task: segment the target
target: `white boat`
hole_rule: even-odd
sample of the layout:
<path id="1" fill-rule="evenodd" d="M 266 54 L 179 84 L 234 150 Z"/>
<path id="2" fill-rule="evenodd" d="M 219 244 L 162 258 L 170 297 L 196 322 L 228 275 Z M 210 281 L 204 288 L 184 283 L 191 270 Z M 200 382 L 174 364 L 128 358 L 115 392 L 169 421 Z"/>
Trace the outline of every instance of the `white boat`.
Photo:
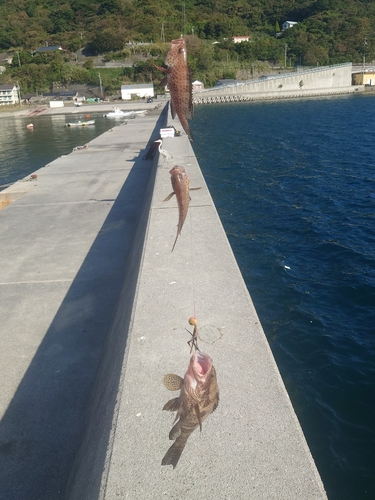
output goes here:
<path id="1" fill-rule="evenodd" d="M 121 108 L 116 107 L 112 109 L 114 110 L 103 115 L 104 117 L 109 118 L 120 118 L 129 116 L 133 114 L 133 111 L 125 112 L 120 109 Z"/>
<path id="2" fill-rule="evenodd" d="M 86 126 L 93 125 L 95 124 L 95 120 L 90 120 L 86 121 L 83 122 L 81 121 L 75 122 L 68 122 L 66 125 L 66 126 L 71 127 L 75 127 Z"/>
<path id="3" fill-rule="evenodd" d="M 148 112 L 146 111 L 148 110 L 142 110 L 136 111 L 130 110 L 132 111 L 123 111 L 119 108 L 114 106 L 113 111 L 111 111 L 106 114 L 102 115 L 107 118 L 114 118 L 133 117 L 136 115 L 142 115 Z"/>

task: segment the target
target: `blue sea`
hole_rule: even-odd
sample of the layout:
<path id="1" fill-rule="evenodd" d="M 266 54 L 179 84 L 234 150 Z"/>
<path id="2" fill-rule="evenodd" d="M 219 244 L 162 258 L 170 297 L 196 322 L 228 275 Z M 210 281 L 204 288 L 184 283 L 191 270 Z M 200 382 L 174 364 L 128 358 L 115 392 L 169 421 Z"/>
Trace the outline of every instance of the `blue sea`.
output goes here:
<path id="1" fill-rule="evenodd" d="M 225 229 L 320 473 L 330 500 L 361 500 L 375 498 L 375 131 L 371 124 L 375 113 L 375 97 L 349 96 L 335 98 L 198 106 L 192 126 L 195 138 L 194 149 Z"/>
<path id="2" fill-rule="evenodd" d="M 330 500 L 367 500 L 375 497 L 375 149 L 375 133 L 372 119 L 375 114 L 375 96 L 349 96 L 335 98 L 196 106 L 195 119 L 191 123 L 195 139 L 193 146 L 295 409 L 320 473 Z M 95 127 L 69 129 L 64 126 L 71 116 L 41 116 L 31 120 L 26 118 L 5 118 L 0 116 L 0 185 L 25 177 L 62 154 L 69 154 L 73 147 L 84 144 L 111 127 L 113 123 L 97 115 Z M 25 125 L 34 121 L 34 131 L 29 131 Z"/>

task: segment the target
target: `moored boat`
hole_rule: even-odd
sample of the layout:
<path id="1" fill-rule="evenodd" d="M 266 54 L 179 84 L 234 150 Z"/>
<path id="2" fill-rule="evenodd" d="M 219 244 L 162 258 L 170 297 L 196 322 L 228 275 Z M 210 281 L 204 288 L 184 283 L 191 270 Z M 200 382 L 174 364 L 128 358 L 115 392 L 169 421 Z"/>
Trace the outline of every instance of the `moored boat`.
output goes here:
<path id="1" fill-rule="evenodd" d="M 121 108 L 115 107 L 114 106 L 113 111 L 112 111 L 105 114 L 103 116 L 107 118 L 118 118 L 130 116 L 130 115 L 134 113 L 132 111 L 128 112 L 125 112 L 120 109 Z"/>
<path id="2" fill-rule="evenodd" d="M 93 120 L 83 121 L 85 122 L 80 121 L 76 122 L 69 122 L 65 125 L 69 127 L 74 127 L 87 126 L 96 124 L 94 118 Z"/>

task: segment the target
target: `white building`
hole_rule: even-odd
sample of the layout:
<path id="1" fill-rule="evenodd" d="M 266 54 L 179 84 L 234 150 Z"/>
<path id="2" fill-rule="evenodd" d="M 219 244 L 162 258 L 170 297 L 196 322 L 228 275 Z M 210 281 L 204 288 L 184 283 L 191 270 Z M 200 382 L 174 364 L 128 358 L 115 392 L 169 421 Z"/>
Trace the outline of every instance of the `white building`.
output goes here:
<path id="1" fill-rule="evenodd" d="M 19 102 L 19 96 L 17 87 L 15 85 L 9 84 L 8 85 L 4 84 L 5 85 L 0 85 L 0 105 L 5 105 L 9 104 L 11 105 L 15 104 Z"/>
<path id="2" fill-rule="evenodd" d="M 232 39 L 234 43 L 240 43 L 245 41 L 250 42 L 250 36 L 233 36 Z"/>
<path id="3" fill-rule="evenodd" d="M 197 80 L 196 79 L 193 83 L 192 81 L 192 88 L 193 92 L 198 91 L 204 90 L 204 84 L 201 82 Z"/>
<path id="4" fill-rule="evenodd" d="M 124 100 L 129 100 L 133 98 L 142 97 L 154 97 L 154 86 L 151 82 L 151 84 L 145 84 L 123 85 L 121 87 L 121 98 Z"/>
<path id="5" fill-rule="evenodd" d="M 282 29 L 284 32 L 284 30 L 292 28 L 295 25 L 299 23 L 297 22 L 289 21 L 285 21 L 282 25 Z"/>

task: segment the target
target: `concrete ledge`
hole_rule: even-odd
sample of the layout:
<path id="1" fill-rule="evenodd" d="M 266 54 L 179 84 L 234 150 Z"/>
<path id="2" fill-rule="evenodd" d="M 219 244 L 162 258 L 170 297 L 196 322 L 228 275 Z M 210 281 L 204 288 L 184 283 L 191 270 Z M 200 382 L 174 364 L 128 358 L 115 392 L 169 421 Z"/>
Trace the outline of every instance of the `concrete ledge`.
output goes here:
<path id="1" fill-rule="evenodd" d="M 155 138 L 165 118 L 160 117 L 160 110 L 155 110 L 147 116 L 130 120 L 126 126 L 119 126 L 90 142 L 89 148 L 60 158 L 39 170 L 37 182 L 18 183 L 28 187 L 28 192 L 0 212 L 0 250 L 2 257 L 0 272 L 0 312 L 2 323 L 0 342 L 0 361 L 3 383 L 0 399 L 0 500 L 52 500 L 61 498 L 82 438 L 88 405 L 95 388 L 98 369 L 104 351 L 127 265 L 135 249 L 138 227 L 145 228 L 145 224 L 138 224 L 147 198 L 147 187 L 154 172 L 152 162 L 143 160 L 145 149 L 151 137 Z M 122 363 L 121 353 L 117 352 L 118 364 Z M 136 288 L 129 286 L 131 297 Z"/>
<path id="2" fill-rule="evenodd" d="M 159 161 L 149 214 L 144 213 L 142 220 L 147 226 L 134 302 L 129 289 L 124 282 L 111 335 L 91 415 L 91 423 L 68 496 L 71 500 L 114 499 L 194 498 L 315 499 L 326 499 L 324 489 L 269 347 L 188 139 L 184 136 L 163 140 L 163 147 L 174 156 L 169 163 Z M 199 323 L 200 348 L 212 356 L 217 371 L 221 398 L 218 410 L 204 422 L 202 436 L 196 430 L 190 437 L 176 469 L 161 466 L 161 460 L 171 443 L 167 438 L 174 416 L 161 410 L 165 402 L 173 396 L 161 385 L 164 374 L 170 372 L 184 375 L 189 359 L 187 320 L 195 312 Z M 171 190 L 169 170 L 175 163 L 184 166 L 189 174 L 192 187 L 203 187 L 198 191 L 193 191 L 189 213 L 175 250 L 171 253 L 178 216 L 176 201 L 161 202 Z M 133 258 L 140 259 L 141 243 L 139 238 Z M 121 358 L 126 336 L 128 340 L 122 366 Z M 175 128 L 182 129 L 176 120 Z"/>

